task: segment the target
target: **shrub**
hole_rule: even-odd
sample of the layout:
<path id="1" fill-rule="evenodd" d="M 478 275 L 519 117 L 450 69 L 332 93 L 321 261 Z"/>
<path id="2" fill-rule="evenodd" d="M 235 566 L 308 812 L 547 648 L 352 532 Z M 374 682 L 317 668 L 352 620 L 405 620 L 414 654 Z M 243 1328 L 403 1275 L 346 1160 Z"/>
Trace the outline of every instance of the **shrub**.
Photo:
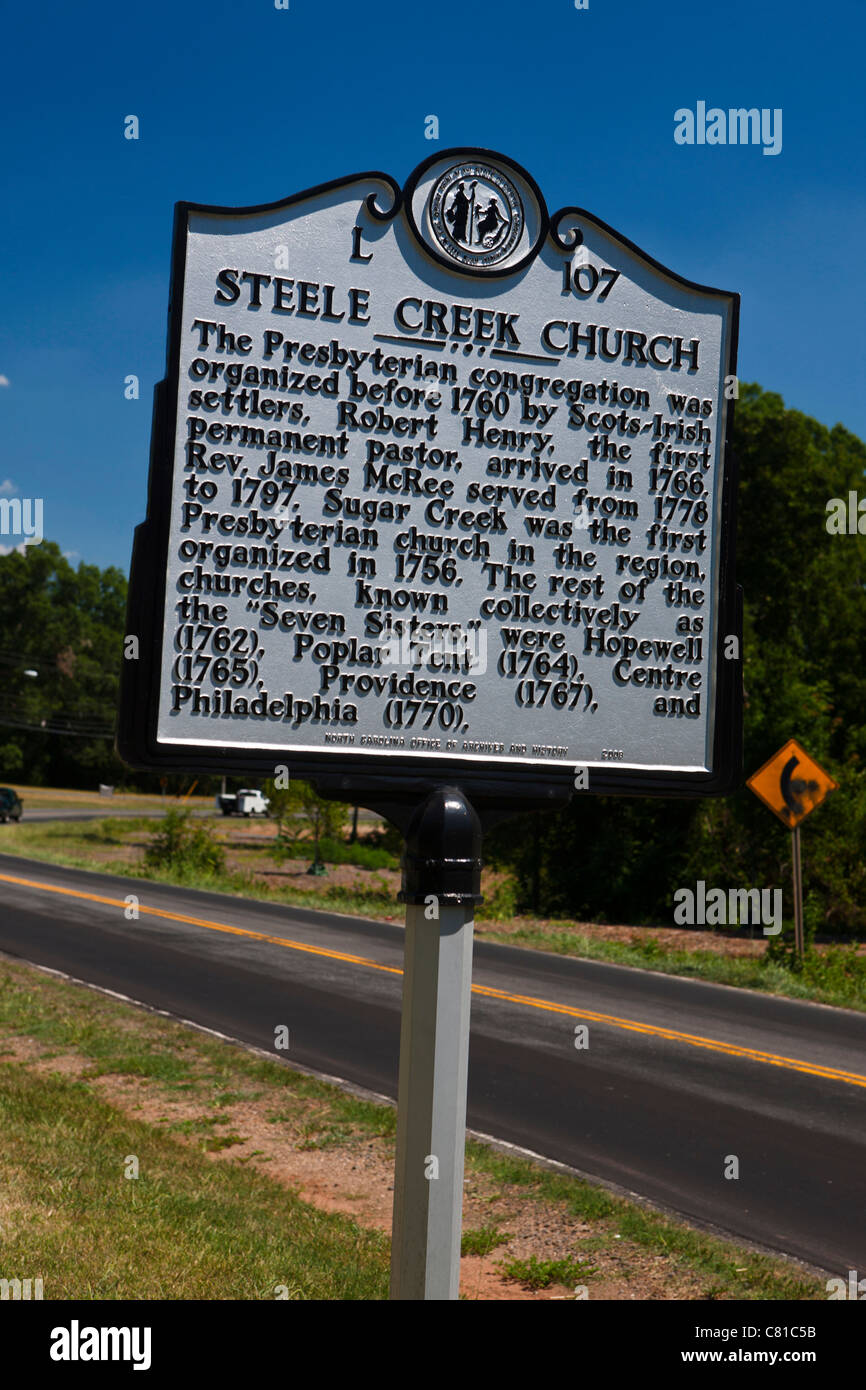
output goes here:
<path id="1" fill-rule="evenodd" d="M 399 867 L 399 861 L 390 853 L 383 849 L 371 847 L 364 842 L 346 844 L 327 835 L 319 840 L 318 855 L 321 862 L 333 864 L 350 864 L 369 870 L 393 869 Z M 293 839 L 283 836 L 275 847 L 274 857 L 278 859 L 289 857 L 302 858 L 310 854 L 312 845 L 309 839 L 300 837 Z"/>
<path id="2" fill-rule="evenodd" d="M 264 783 L 264 794 L 269 798 L 271 815 L 278 823 L 278 834 L 273 854 L 279 861 L 294 853 L 297 842 L 304 838 L 312 845 L 316 859 L 322 859 L 321 842 L 329 840 L 337 841 L 350 810 L 347 804 L 330 800 L 319 795 L 311 784 L 299 779 L 291 778 L 288 787 L 278 787 L 272 778 Z"/>
<path id="3" fill-rule="evenodd" d="M 486 887 L 483 902 L 475 907 L 475 916 L 477 920 L 508 921 L 515 915 L 517 906 L 517 886 L 509 874 L 499 877 Z"/>
<path id="4" fill-rule="evenodd" d="M 168 869 L 178 872 L 219 873 L 225 868 L 225 855 L 223 847 L 216 841 L 212 826 L 204 821 L 190 819 L 190 812 L 171 809 L 166 814 L 158 830 L 153 834 L 145 852 L 145 863 L 148 867 Z"/>

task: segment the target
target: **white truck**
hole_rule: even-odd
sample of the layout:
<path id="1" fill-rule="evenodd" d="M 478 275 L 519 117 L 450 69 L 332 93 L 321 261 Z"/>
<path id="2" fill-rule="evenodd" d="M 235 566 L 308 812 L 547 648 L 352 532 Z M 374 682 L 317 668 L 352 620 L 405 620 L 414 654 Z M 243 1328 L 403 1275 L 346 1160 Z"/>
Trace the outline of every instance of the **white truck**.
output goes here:
<path id="1" fill-rule="evenodd" d="M 267 816 L 269 809 L 269 801 L 259 789 L 242 789 L 235 794 L 218 794 L 216 798 L 216 806 L 225 817 L 234 814 L 246 816 L 256 815 Z"/>

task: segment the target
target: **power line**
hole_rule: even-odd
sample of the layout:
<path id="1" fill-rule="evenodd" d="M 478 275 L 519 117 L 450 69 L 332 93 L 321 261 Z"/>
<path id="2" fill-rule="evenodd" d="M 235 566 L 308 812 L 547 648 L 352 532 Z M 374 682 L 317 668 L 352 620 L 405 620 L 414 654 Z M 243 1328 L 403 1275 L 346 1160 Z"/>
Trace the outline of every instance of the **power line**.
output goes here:
<path id="1" fill-rule="evenodd" d="M 93 713 L 86 711 L 56 710 L 43 714 L 39 711 L 35 711 L 19 699 L 7 697 L 0 708 L 0 712 L 11 714 L 20 721 L 30 722 L 43 720 L 56 724 L 63 723 L 69 726 L 76 726 L 84 731 L 91 729 L 104 730 L 106 726 L 106 715 L 104 711 Z"/>
<path id="2" fill-rule="evenodd" d="M 38 724 L 0 718 L 0 726 L 8 727 L 40 733 L 55 734 L 71 737 L 76 737 L 88 739 L 114 739 L 114 730 L 86 729 L 74 729 L 70 727 L 54 727 L 48 721 Z"/>

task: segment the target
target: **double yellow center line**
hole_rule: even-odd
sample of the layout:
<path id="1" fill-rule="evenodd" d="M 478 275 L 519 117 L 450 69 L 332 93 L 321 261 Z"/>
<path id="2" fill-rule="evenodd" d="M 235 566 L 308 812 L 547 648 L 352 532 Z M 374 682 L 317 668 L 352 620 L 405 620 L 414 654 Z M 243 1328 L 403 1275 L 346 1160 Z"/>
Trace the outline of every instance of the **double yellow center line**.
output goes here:
<path id="1" fill-rule="evenodd" d="M 520 995 L 479 984 L 472 984 L 473 993 L 482 996 L 684 1044 L 844 1083 L 866 1088 L 866 1075 L 820 1065 L 764 1051 L 638 1021 L 557 1003 L 532 996 Z M 401 969 L 383 964 L 362 956 L 308 944 L 283 937 L 145 905 L 138 902 L 136 909 L 139 914 L 165 919 L 401 976 Z M 98 903 L 126 910 L 130 904 L 125 900 L 0 873 L 0 881 L 41 891 Z"/>

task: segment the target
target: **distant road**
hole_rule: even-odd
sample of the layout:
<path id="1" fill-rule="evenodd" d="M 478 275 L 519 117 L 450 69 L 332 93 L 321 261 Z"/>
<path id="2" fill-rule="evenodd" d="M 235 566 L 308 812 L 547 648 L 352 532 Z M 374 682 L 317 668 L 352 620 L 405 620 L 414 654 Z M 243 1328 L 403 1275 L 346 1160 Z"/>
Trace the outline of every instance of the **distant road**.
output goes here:
<path id="1" fill-rule="evenodd" d="M 702 1223 L 845 1277 L 850 1268 L 866 1274 L 863 1199 L 866 1164 L 866 1016 L 664 975 L 479 942 L 476 947 L 470 1059 L 469 1122 L 472 1128 L 570 1165 Z M 390 1096 L 396 1095 L 403 932 L 399 926 L 106 876 L 0 855 L 0 950 L 76 976 L 270 1051 L 277 1025 L 289 1026 L 293 1061 Z M 124 898 L 132 892 L 141 900 L 139 921 L 124 920 Z M 589 1049 L 575 1049 L 575 1027 L 588 1026 Z M 724 1178 L 734 1156 L 739 1162 L 739 1179 Z"/>
<path id="2" fill-rule="evenodd" d="M 182 803 L 171 802 L 164 808 L 140 809 L 132 807 L 120 807 L 107 800 L 105 807 L 84 806 L 80 808 L 59 808 L 28 806 L 25 801 L 22 823 L 37 821 L 64 821 L 81 822 L 115 817 L 125 819 L 148 818 L 162 818 L 168 809 L 184 809 Z M 230 822 L 247 819 L 239 816 L 225 817 L 213 807 L 206 808 L 193 807 L 190 813 L 195 817 L 212 817 Z M 359 814 L 359 823 L 363 824 L 382 821 L 380 816 L 361 810 Z M 253 816 L 249 818 L 252 822 L 270 823 L 267 817 Z M 2 837 L 2 825 L 0 825 L 0 837 Z"/>
<path id="3" fill-rule="evenodd" d="M 116 806 L 108 802 L 105 807 L 57 808 L 30 807 L 25 803 L 21 824 L 38 821 L 65 821 L 80 822 L 110 818 L 136 819 L 141 818 L 162 818 L 168 809 L 181 809 L 173 804 L 163 809 L 141 809 Z M 198 817 L 206 817 L 216 814 L 212 809 L 194 808 L 192 814 Z"/>

